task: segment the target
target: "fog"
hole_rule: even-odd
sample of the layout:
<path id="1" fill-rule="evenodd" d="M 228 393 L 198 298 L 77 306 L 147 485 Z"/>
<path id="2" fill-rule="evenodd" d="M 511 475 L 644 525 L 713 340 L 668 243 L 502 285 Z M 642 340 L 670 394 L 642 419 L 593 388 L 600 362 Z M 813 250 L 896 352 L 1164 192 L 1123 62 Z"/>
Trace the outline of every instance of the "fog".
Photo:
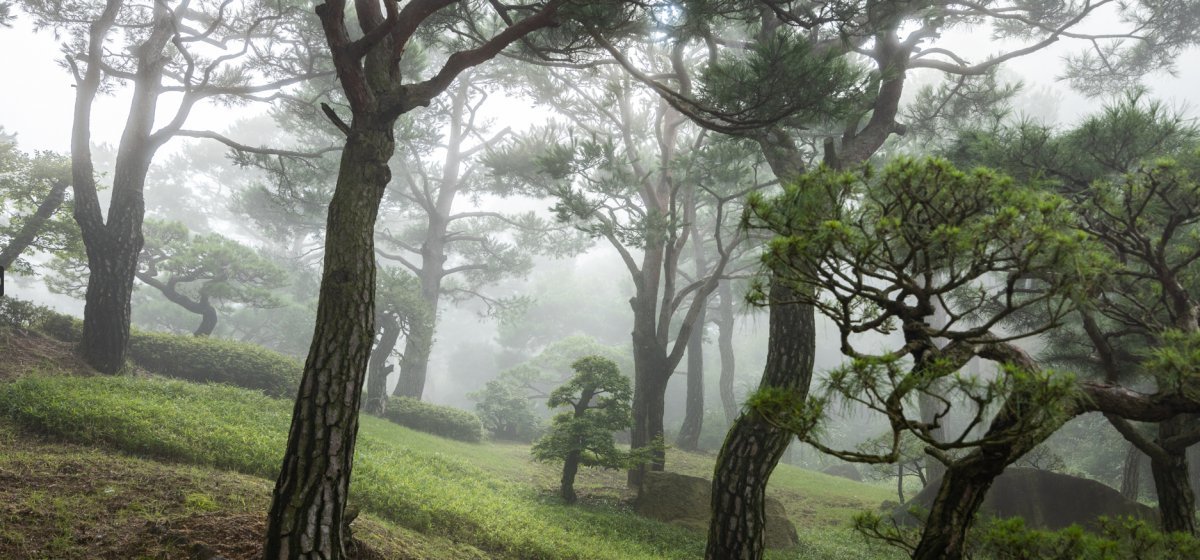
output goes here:
<path id="1" fill-rule="evenodd" d="M 435 26 L 421 17 L 379 36 L 354 28 L 340 58 L 330 58 L 315 15 L 279 15 L 276 31 L 219 41 L 207 34 L 187 26 L 209 21 L 186 9 L 161 45 L 160 88 L 134 92 L 140 24 L 122 23 L 104 45 L 90 86 L 84 26 L 73 20 L 37 27 L 38 2 L 18 3 L 0 36 L 0 177 L 0 241 L 23 248 L 10 264 L 4 298 L 50 308 L 0 307 L 4 330 L 58 339 L 84 369 L 240 385 L 293 412 L 277 501 L 302 442 L 319 442 L 346 464 L 337 492 L 347 489 L 361 407 L 370 454 L 402 440 L 383 421 L 455 439 L 421 422 L 463 420 L 478 430 L 445 452 L 481 471 L 608 514 L 613 506 L 702 531 L 728 517 L 762 516 L 766 481 L 777 461 L 789 466 L 772 495 L 807 516 L 785 545 L 806 544 L 829 511 L 868 504 L 874 514 L 829 524 L 892 541 L 915 559 L 961 558 L 970 520 L 952 520 L 937 485 L 962 475 L 983 494 L 1009 465 L 1119 488 L 1130 508 L 1160 506 L 1163 530 L 1195 534 L 1196 447 L 1195 335 L 1195 215 L 1165 221 L 1156 251 L 1126 238 L 1160 224 L 1133 211 L 1136 196 L 1161 197 L 1142 206 L 1174 217 L 1193 188 L 1200 107 L 1200 36 L 1169 17 L 1200 19 L 1188 3 L 1154 12 L 1135 33 L 1124 4 L 1024 3 L 994 10 L 969 3 L 934 14 L 843 14 L 819 1 L 825 21 L 763 10 L 739 20 L 704 8 L 704 24 L 680 24 L 691 3 L 647 8 L 647 22 L 560 23 L 489 50 L 494 32 L 543 9 L 502 7 L 475 22 L 470 1 Z M 678 521 L 646 513 L 647 479 L 665 466 L 699 479 L 701 518 Z M 750 535 L 691 535 L 673 557 L 725 558 L 752 540 L 763 558 L 761 526 Z M 390 520 L 372 496 L 368 511 L 407 527 L 518 555 L 526 541 L 486 542 L 444 530 L 444 510 Z M 213 344 L 231 372 L 177 374 L 191 366 L 153 345 Z M 840 490 L 838 481 L 795 482 L 813 471 L 855 479 L 871 497 L 812 505 L 807 492 Z M 71 143 L 77 93 L 96 90 L 88 149 Z M 888 496 L 933 511 L 917 530 Z M 210 465 L 270 478 L 277 473 L 219 458 Z M 225 60 L 215 54 L 238 40 L 257 45 Z M 394 24 L 369 0 L 356 15 Z M 605 434 L 598 447 L 554 449 L 595 435 Z M 396 456 L 378 453 L 365 461 L 376 474 Z M 581 476 L 579 496 L 571 486 L 581 465 L 609 469 Z M 730 472 L 765 466 L 746 483 Z M 1164 487 L 1167 454 L 1178 486 Z M 138 92 L 157 104 L 138 107 Z"/>

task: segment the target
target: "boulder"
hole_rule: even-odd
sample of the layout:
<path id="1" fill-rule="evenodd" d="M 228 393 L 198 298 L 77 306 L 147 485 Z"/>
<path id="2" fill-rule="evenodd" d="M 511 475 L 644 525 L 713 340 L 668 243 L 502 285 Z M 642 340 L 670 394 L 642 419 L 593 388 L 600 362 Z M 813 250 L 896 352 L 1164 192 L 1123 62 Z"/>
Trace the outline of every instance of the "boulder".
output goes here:
<path id="1" fill-rule="evenodd" d="M 707 479 L 666 472 L 648 472 L 645 476 L 641 493 L 635 504 L 635 511 L 642 516 L 707 532 L 710 517 L 711 497 L 711 482 Z M 799 543 L 796 529 L 787 516 L 784 506 L 777 499 L 767 497 L 765 508 L 766 519 L 765 534 L 765 543 L 768 548 L 776 549 L 792 547 Z"/>
<path id="2" fill-rule="evenodd" d="M 1090 530 L 1098 530 L 1097 517 L 1131 516 L 1156 523 L 1157 515 L 1154 509 L 1122 496 L 1118 491 L 1094 480 L 1031 468 L 1008 468 L 996 479 L 985 498 L 980 510 L 981 514 L 1002 518 L 1022 517 L 1029 528 L 1056 530 L 1076 524 Z M 935 480 L 895 512 L 895 518 L 911 523 L 916 521 L 908 511 L 914 505 L 928 511 L 938 491 L 938 484 Z"/>
<path id="3" fill-rule="evenodd" d="M 863 478 L 856 465 L 849 463 L 837 463 L 821 470 L 822 473 L 848 479 L 862 483 Z"/>

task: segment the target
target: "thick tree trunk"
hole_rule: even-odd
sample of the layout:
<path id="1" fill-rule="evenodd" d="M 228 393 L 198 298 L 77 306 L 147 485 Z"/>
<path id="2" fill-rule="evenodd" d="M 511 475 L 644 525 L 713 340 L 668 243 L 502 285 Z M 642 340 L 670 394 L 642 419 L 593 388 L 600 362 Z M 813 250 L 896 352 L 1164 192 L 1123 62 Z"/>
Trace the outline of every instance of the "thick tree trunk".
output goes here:
<path id="1" fill-rule="evenodd" d="M 727 424 L 732 424 L 738 414 L 739 404 L 736 400 L 734 389 L 734 381 L 736 366 L 732 340 L 735 321 L 732 298 L 732 289 L 728 280 L 722 280 L 719 285 L 719 298 L 720 302 L 719 315 L 717 322 L 718 332 L 718 345 L 720 361 L 719 393 Z"/>
<path id="2" fill-rule="evenodd" d="M 108 213 L 106 221 L 98 197 L 90 143 L 91 106 L 101 81 L 100 69 L 89 63 L 84 79 L 78 85 L 71 140 L 73 186 L 75 198 L 74 216 L 80 228 L 88 259 L 89 275 L 86 293 L 83 326 L 78 352 L 86 363 L 104 373 L 115 373 L 123 366 L 130 333 L 130 304 L 138 259 L 143 246 L 144 192 L 146 178 L 153 156 L 164 140 L 152 137 L 163 67 L 168 60 L 163 51 L 173 34 L 174 18 L 165 5 L 154 7 L 154 21 L 145 40 L 133 49 L 137 62 L 129 111 L 117 151 Z M 88 58 L 101 59 L 104 40 L 121 4 L 111 2 L 90 32 Z"/>
<path id="3" fill-rule="evenodd" d="M 706 552 L 707 560 L 757 560 L 762 558 L 765 550 L 763 533 L 765 517 L 765 493 L 769 478 L 794 436 L 790 432 L 771 423 L 755 410 L 746 410 L 734 421 L 718 457 L 713 476 L 712 513 Z M 760 389 L 766 388 L 793 391 L 800 400 L 806 398 L 811 380 L 815 350 L 814 311 L 811 306 L 789 305 L 772 305 L 770 309 L 768 355 Z M 773 280 L 770 289 L 771 301 L 794 301 L 790 289 Z"/>
<path id="4" fill-rule="evenodd" d="M 977 452 L 949 467 L 941 478 L 939 491 L 934 500 L 919 543 L 912 556 L 913 560 L 960 560 L 963 556 L 967 530 L 993 481 L 1005 468 L 1009 462 L 1006 458 L 992 456 L 988 453 Z"/>
<path id="5" fill-rule="evenodd" d="M 377 314 L 379 337 L 370 356 L 364 412 L 380 416 L 386 411 L 387 397 L 387 377 L 392 369 L 386 363 L 396 345 L 401 331 L 398 319 L 394 314 L 388 313 Z"/>
<path id="6" fill-rule="evenodd" d="M 26 219 L 20 230 L 9 243 L 0 253 L 0 268 L 9 269 L 23 251 L 27 249 L 37 238 L 46 223 L 61 206 L 65 198 L 66 189 L 71 185 L 67 179 L 57 179 L 52 182 L 51 188 L 34 213 Z"/>
<path id="7" fill-rule="evenodd" d="M 1186 448 L 1162 444 L 1184 432 L 1187 428 L 1188 417 L 1181 415 L 1158 424 L 1158 441 L 1160 445 L 1160 452 L 1150 454 L 1151 469 L 1158 498 L 1162 529 L 1167 532 L 1182 532 L 1195 535 L 1196 531 L 1195 520 L 1195 500 L 1189 477 L 1190 471 L 1187 459 Z"/>
<path id="8" fill-rule="evenodd" d="M 577 502 L 577 496 L 574 490 L 574 483 L 580 462 L 581 454 L 580 450 L 572 450 L 567 455 L 565 459 L 561 480 L 561 496 L 566 503 L 571 504 Z"/>
<path id="9" fill-rule="evenodd" d="M 122 236 L 114 239 L 106 234 L 103 239 L 92 238 L 86 247 L 89 272 L 85 301 L 83 329 L 78 351 L 83 360 L 100 372 L 110 374 L 115 373 L 123 367 L 130 334 L 131 295 L 138 257 L 143 243 L 139 221 L 135 234 L 129 237 Z"/>
<path id="10" fill-rule="evenodd" d="M 635 376 L 632 409 L 634 424 L 631 433 L 631 448 L 636 449 L 648 446 L 664 434 L 663 416 L 665 411 L 665 394 L 670 375 L 663 351 L 652 341 L 639 341 L 635 336 L 634 347 Z M 649 464 L 637 465 L 629 471 L 628 482 L 630 487 L 639 489 L 646 470 L 663 471 L 665 464 L 665 453 L 660 449 Z"/>
<path id="11" fill-rule="evenodd" d="M 343 518 L 353 462 L 362 387 L 374 336 L 375 259 L 373 233 L 380 201 L 391 174 L 386 164 L 394 150 L 391 121 L 381 122 L 373 115 L 356 115 L 343 152 L 335 193 L 330 203 L 327 225 L 325 258 L 315 330 L 294 410 L 287 449 L 273 496 L 264 557 L 273 560 L 309 559 L 341 560 L 350 534 Z"/>
<path id="12" fill-rule="evenodd" d="M 685 415 L 676 443 L 676 447 L 689 451 L 696 451 L 699 447 L 699 440 L 703 425 L 704 405 L 704 394 L 703 327 L 706 313 L 702 311 L 696 321 L 696 327 L 692 331 L 689 339 L 687 353 L 687 383 L 686 392 Z"/>

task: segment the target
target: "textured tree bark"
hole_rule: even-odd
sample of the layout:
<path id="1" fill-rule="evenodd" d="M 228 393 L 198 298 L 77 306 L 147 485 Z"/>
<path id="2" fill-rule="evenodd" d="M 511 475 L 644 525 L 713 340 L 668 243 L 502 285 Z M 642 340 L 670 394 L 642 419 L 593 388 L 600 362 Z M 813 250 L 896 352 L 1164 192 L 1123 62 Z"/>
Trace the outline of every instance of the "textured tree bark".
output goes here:
<path id="1" fill-rule="evenodd" d="M 912 556 L 913 560 L 960 560 L 963 556 L 967 530 L 994 480 L 1010 462 L 1006 457 L 977 451 L 947 468 L 925 524 L 921 539 Z"/>
<path id="2" fill-rule="evenodd" d="M 732 298 L 732 289 L 728 280 L 722 280 L 718 288 L 720 304 L 718 319 L 716 323 L 718 328 L 718 345 L 721 365 L 719 381 L 719 393 L 727 424 L 732 424 L 738 414 L 739 404 L 736 400 L 734 389 L 734 379 L 736 371 L 736 365 L 732 341 L 735 321 Z"/>
<path id="3" fill-rule="evenodd" d="M 401 331 L 399 322 L 397 317 L 390 313 L 382 313 L 377 316 L 379 339 L 372 351 L 369 362 L 366 396 L 365 403 L 363 408 L 365 412 L 379 416 L 385 414 L 387 401 L 387 375 L 393 369 L 385 364 L 396 344 Z"/>
<path id="4" fill-rule="evenodd" d="M 386 164 L 393 152 L 392 122 L 355 118 L 342 156 L 337 186 L 328 212 L 325 259 L 315 330 L 295 406 L 286 454 L 273 496 L 264 558 L 337 560 L 344 557 L 349 534 L 343 517 L 353 462 L 362 385 L 374 337 L 375 258 L 373 232 L 380 201 L 391 174 Z"/>
<path id="5" fill-rule="evenodd" d="M 765 551 L 763 532 L 765 517 L 765 492 L 769 478 L 794 436 L 789 432 L 772 424 L 755 410 L 745 410 L 735 421 L 726 438 L 717 460 L 713 478 L 712 515 L 706 551 L 706 560 L 757 560 L 762 558 Z M 760 387 L 794 391 L 800 399 L 806 398 L 810 386 L 815 350 L 814 311 L 811 306 L 792 305 L 772 305 L 770 309 L 768 357 Z M 789 288 L 773 280 L 770 289 L 770 301 L 794 301 Z"/>
<path id="6" fill-rule="evenodd" d="M 20 230 L 9 243 L 0 253 L 0 267 L 7 269 L 33 242 L 41 232 L 45 224 L 61 206 L 64 201 L 66 189 L 70 186 L 70 181 L 63 179 L 53 181 L 51 188 L 32 216 L 28 217 Z"/>

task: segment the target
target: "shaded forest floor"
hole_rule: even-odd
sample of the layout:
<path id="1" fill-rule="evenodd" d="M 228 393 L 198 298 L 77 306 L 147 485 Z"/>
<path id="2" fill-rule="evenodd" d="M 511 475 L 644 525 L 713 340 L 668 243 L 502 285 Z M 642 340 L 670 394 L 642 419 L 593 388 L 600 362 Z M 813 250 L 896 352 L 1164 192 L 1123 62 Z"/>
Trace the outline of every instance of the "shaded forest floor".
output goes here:
<path id="1" fill-rule="evenodd" d="M 189 384 L 146 376 L 90 376 L 59 343 L 0 333 L 0 488 L 0 558 L 255 558 L 259 553 L 272 479 L 283 450 L 291 403 L 235 388 Z M 364 543 L 362 558 L 431 559 L 522 558 L 696 558 L 702 555 L 704 534 L 636 517 L 628 508 L 623 473 L 588 470 L 580 474 L 581 505 L 566 507 L 554 495 L 559 473 L 555 466 L 531 463 L 527 446 L 496 443 L 468 444 L 417 432 L 368 416 L 362 422 L 350 505 L 364 509 L 354 525 L 354 535 Z M 895 558 L 894 554 L 868 546 L 848 529 L 850 515 L 893 497 L 889 490 L 782 465 L 772 481 L 771 492 L 785 504 L 801 535 L 799 548 L 771 553 L 773 559 Z M 713 456 L 670 451 L 668 469 L 696 476 L 710 476 Z"/>

